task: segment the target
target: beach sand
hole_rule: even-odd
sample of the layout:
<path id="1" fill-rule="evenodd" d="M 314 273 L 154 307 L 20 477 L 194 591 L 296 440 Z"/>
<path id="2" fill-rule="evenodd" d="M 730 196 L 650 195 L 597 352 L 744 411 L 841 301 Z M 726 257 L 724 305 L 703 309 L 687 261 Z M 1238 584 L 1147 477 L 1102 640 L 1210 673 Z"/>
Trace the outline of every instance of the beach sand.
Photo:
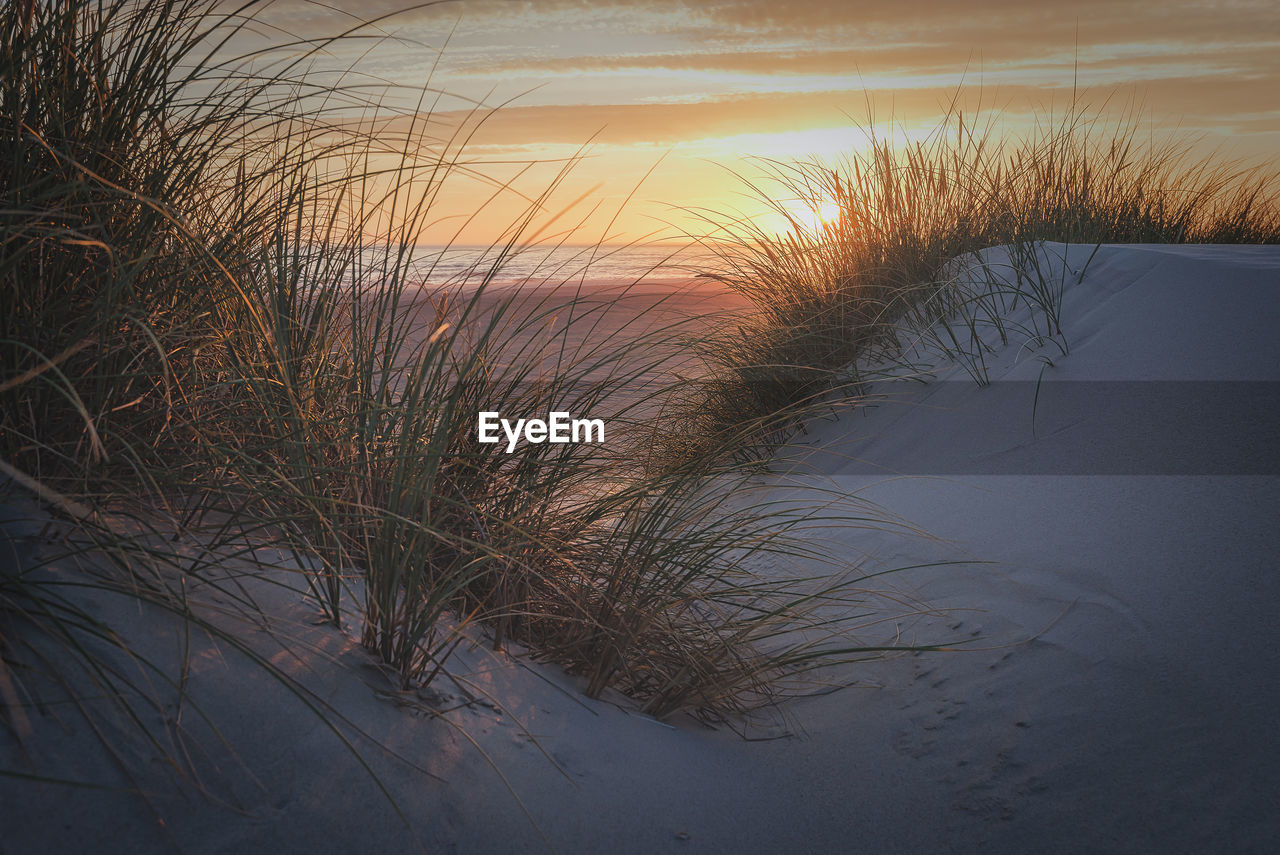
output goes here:
<path id="1" fill-rule="evenodd" d="M 183 633 L 181 621 L 122 599 L 95 599 L 91 610 L 149 653 L 159 671 L 175 678 L 188 648 L 187 698 L 139 714 L 181 721 L 191 731 L 183 742 L 215 803 L 175 783 L 156 749 L 123 731 L 113 736 L 133 779 L 64 705 L 32 708 L 25 738 L 0 732 L 4 769 L 97 782 L 97 789 L 0 776 L 0 852 L 467 852 L 1264 853 L 1280 839 L 1280 746 L 1274 725 L 1280 705 L 1280 541 L 1275 389 L 1280 383 L 1280 247 L 1103 246 L 1076 282 L 1093 248 L 1047 246 L 1066 283 L 1061 320 L 1067 352 L 1014 339 L 989 359 L 989 386 L 972 383 L 960 367 L 938 364 L 933 384 L 883 384 L 884 404 L 813 424 L 800 446 L 787 450 L 761 483 L 791 501 L 827 501 L 832 489 L 907 520 L 929 537 L 855 528 L 822 531 L 816 546 L 859 562 L 866 572 L 925 564 L 873 582 L 923 606 L 872 629 L 887 638 L 948 643 L 953 649 L 843 667 L 828 679 L 856 681 L 851 689 L 798 700 L 745 726 L 709 728 L 684 715 L 656 722 L 618 696 L 587 700 L 578 679 L 510 651 L 462 650 L 428 697 L 390 692 L 353 639 L 315 622 L 301 591 L 249 578 L 244 583 L 271 619 L 260 626 L 214 617 L 298 681 L 282 686 L 225 642 Z M 15 495 L 7 499 L 5 560 L 31 566 L 50 550 L 38 510 Z M 1249 453 L 1215 454 L 1216 428 L 1194 423 L 1180 402 L 1198 389 L 1223 389 L 1222 442 Z M 1126 390 L 1159 389 L 1156 399 L 1114 418 Z M 319 697 L 345 717 L 330 728 L 306 709 Z M 315 650 L 296 657 L 271 639 L 273 630 Z M 235 753 L 211 736 L 199 713 L 207 714 Z"/>

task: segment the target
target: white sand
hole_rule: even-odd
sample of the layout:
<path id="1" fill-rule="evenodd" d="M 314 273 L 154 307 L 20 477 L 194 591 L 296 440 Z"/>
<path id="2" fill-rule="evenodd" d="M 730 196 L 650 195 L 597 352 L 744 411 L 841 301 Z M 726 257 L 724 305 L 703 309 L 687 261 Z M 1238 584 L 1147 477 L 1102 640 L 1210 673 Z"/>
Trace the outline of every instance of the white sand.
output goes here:
<path id="1" fill-rule="evenodd" d="M 379 696 L 360 650 L 330 628 L 313 627 L 298 594 L 260 586 L 265 609 L 337 658 L 276 659 L 401 760 L 353 737 L 408 821 L 408 829 L 355 757 L 290 694 L 225 646 L 194 637 L 190 689 L 263 785 L 255 788 L 219 748 L 200 761 L 212 792 L 243 807 L 240 814 L 177 791 L 159 763 L 136 763 L 155 812 L 133 795 L 0 778 L 0 852 L 84 851 L 319 852 L 428 852 L 1269 852 L 1280 838 L 1280 666 L 1280 540 L 1275 401 L 1267 386 L 1219 386 L 1211 381 L 1280 381 L 1280 247 L 1143 247 L 1102 247 L 1079 285 L 1070 277 L 1062 315 L 1069 354 L 1010 345 L 991 361 L 992 386 L 938 382 L 872 410 L 817 425 L 774 482 L 832 488 L 873 500 L 938 537 L 937 541 L 857 530 L 826 532 L 832 552 L 866 556 L 867 570 L 940 560 L 982 561 L 897 574 L 887 582 L 946 612 L 900 625 L 909 639 L 972 639 L 966 652 L 926 654 L 848 668 L 863 687 L 792 703 L 785 721 L 756 728 L 754 742 L 677 717 L 666 725 L 629 711 L 627 701 L 589 702 L 556 670 L 480 649 L 461 656 L 453 673 L 499 706 L 470 705 L 441 720 Z M 9 734 L 0 736 L 5 768 L 124 784 L 117 770 L 71 715 L 62 729 L 51 711 L 32 714 L 31 767 L 25 766 Z M 94 606 L 172 668 L 181 644 L 177 623 L 117 602 Z M 1253 414 L 1196 427 L 1183 404 L 1219 389 Z M 1089 386 L 1100 381 L 1156 381 L 1157 398 L 1114 418 L 1124 386 Z M 1217 455 L 1203 443 L 1219 429 L 1250 453 Z M 11 542 L 24 561 L 45 547 L 22 537 Z M 263 633 L 242 631 L 259 650 L 278 653 Z M 1068 266 L 1078 269 L 1089 253 L 1073 247 Z M 1030 400 L 1042 378 L 1033 435 Z M 6 531 L 31 533 L 38 525 L 9 522 Z M 950 367 L 937 380 L 961 380 L 964 372 Z M 442 680 L 439 692 L 460 698 L 461 690 Z M 182 721 L 202 732 L 189 704 Z"/>

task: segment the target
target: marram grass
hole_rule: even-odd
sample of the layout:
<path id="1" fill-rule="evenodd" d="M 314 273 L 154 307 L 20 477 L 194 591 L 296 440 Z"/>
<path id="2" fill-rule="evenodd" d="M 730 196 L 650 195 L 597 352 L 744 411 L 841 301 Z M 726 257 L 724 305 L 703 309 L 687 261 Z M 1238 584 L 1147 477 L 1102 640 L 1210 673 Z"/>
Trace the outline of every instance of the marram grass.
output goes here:
<path id="1" fill-rule="evenodd" d="M 20 2 L 0 7 L 0 179 L 6 203 L 0 214 L 0 453 L 9 482 L 69 521 L 60 558 L 96 556 L 112 569 L 71 583 L 14 560 L 0 576 L 0 683 L 6 728 L 24 740 L 49 685 L 69 696 L 106 751 L 135 773 L 121 746 L 141 742 L 204 792 L 180 729 L 137 711 L 186 705 L 184 657 L 174 676 L 93 611 L 94 598 L 126 597 L 238 650 L 326 723 L 343 746 L 362 755 L 349 723 L 239 634 L 271 620 L 236 576 L 203 572 L 233 558 L 261 583 L 303 589 L 325 622 L 353 632 L 399 688 L 422 687 L 448 672 L 450 653 L 462 637 L 521 643 L 580 676 L 588 696 L 619 688 L 655 715 L 687 710 L 715 719 L 795 692 L 808 670 L 869 654 L 853 637 L 857 619 L 832 620 L 831 606 L 861 600 L 855 567 L 832 566 L 799 536 L 806 525 L 867 522 L 864 509 L 833 509 L 806 520 L 745 489 L 753 469 L 693 455 L 655 466 L 656 436 L 671 427 L 652 413 L 669 411 L 687 386 L 666 365 L 686 331 L 652 324 L 615 334 L 600 300 L 490 287 L 537 211 L 550 207 L 558 178 L 459 292 L 424 288 L 411 250 L 444 182 L 461 169 L 464 135 L 438 139 L 422 100 L 392 128 L 351 118 L 389 108 L 358 85 L 312 71 L 329 42 L 290 43 L 234 61 L 213 51 L 255 26 L 256 3 L 230 13 L 207 0 Z M 477 411 L 538 414 L 552 408 L 607 418 L 612 436 L 606 444 L 480 445 L 475 440 Z M 774 580 L 754 569 L 768 556 L 800 562 L 812 572 Z M 302 656 L 308 649 L 301 631 L 276 639 Z M 7 527 L 15 555 L 32 535 Z"/>
<path id="2" fill-rule="evenodd" d="M 759 178 L 745 179 L 747 188 L 790 226 L 777 235 L 755 221 L 704 211 L 706 246 L 719 258 L 706 275 L 749 298 L 754 310 L 702 349 L 707 370 L 701 395 L 693 395 L 681 415 L 697 438 L 687 453 L 700 453 L 722 445 L 767 444 L 787 436 L 811 409 L 825 401 L 847 406 L 869 378 L 859 367 L 884 366 L 902 358 L 907 343 L 932 336 L 951 354 L 974 363 L 975 376 L 982 380 L 981 354 L 969 346 L 976 323 L 1001 323 L 1001 305 L 1030 300 L 1044 324 L 1037 336 L 1060 335 L 1061 282 L 1050 282 L 1038 264 L 1040 241 L 1096 246 L 1103 243 L 1273 243 L 1280 240 L 1280 179 L 1274 165 L 1247 167 L 1197 152 L 1195 137 L 1148 134 L 1140 112 L 1114 113 L 1076 101 L 1062 115 L 1040 114 L 1022 135 L 996 135 L 997 116 L 974 118 L 954 109 L 925 140 L 898 145 L 868 122 L 864 147 L 839 162 L 761 160 Z M 1015 282 L 992 293 L 968 293 L 953 262 L 987 247 L 1010 246 Z M 760 426 L 744 434 L 743 425 L 757 421 Z M 815 226 L 819 210 L 830 214 Z"/>

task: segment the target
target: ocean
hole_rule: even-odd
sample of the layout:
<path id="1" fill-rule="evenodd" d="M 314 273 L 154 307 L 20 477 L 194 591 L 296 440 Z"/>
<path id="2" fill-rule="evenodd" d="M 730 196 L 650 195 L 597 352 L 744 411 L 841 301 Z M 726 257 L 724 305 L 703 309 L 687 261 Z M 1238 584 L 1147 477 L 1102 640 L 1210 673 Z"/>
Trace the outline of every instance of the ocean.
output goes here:
<path id="1" fill-rule="evenodd" d="M 720 283 L 695 280 L 714 261 L 709 252 L 698 247 L 567 247 L 530 249 L 504 257 L 492 247 L 415 247 L 407 282 L 421 286 L 405 293 L 409 303 L 402 304 L 412 325 L 407 353 L 446 322 L 461 330 L 458 346 L 486 334 L 495 347 L 490 356 L 498 366 L 509 361 L 542 363 L 544 371 L 534 371 L 534 378 L 580 359 L 586 365 L 576 383 L 609 382 L 609 377 L 630 376 L 625 388 L 609 395 L 615 406 L 628 405 L 661 387 L 661 378 L 676 373 L 689 377 L 703 373 L 699 356 L 687 343 L 733 323 L 747 308 L 747 300 Z M 502 319 L 490 334 L 484 331 L 499 314 Z M 376 263 L 367 271 L 376 276 Z M 484 283 L 484 293 L 474 293 Z"/>
<path id="2" fill-rule="evenodd" d="M 516 285 L 542 287 L 571 286 L 620 286 L 688 283 L 710 267 L 714 259 L 706 250 L 696 246 L 677 247 L 667 246 L 570 246 L 526 248 L 506 254 L 496 247 L 461 247 L 415 246 L 413 250 L 411 278 L 426 286 L 446 286 L 467 289 L 487 283 L 491 286 L 507 287 Z"/>

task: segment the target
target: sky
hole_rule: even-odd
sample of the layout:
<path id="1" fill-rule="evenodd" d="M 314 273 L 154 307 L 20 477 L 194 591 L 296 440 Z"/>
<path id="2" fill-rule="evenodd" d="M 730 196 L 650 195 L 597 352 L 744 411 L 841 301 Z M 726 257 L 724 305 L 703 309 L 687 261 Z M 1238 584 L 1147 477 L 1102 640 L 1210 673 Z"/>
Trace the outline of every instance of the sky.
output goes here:
<path id="1" fill-rule="evenodd" d="M 788 2 L 781 0 L 582 2 L 575 0 L 455 0 L 407 10 L 399 0 L 332 0 L 328 4 L 283 0 L 270 6 L 264 19 L 291 34 L 319 37 L 401 9 L 330 52 L 335 69 L 357 61 L 362 80 L 397 84 L 384 101 L 387 109 L 416 110 L 418 94 L 426 90 L 436 133 L 446 140 L 460 127 L 468 142 L 458 158 L 468 164 L 446 181 L 435 203 L 441 217 L 420 238 L 425 243 L 490 244 L 539 199 L 527 236 L 578 243 L 681 240 L 706 230 L 706 217 L 764 216 L 765 207 L 743 183 L 760 175 L 760 159 L 837 159 L 865 143 L 868 124 L 908 139 L 935 129 L 953 100 L 1013 135 L 1038 111 L 1060 113 L 1075 97 L 1114 113 L 1138 107 L 1153 132 L 1193 134 L 1201 147 L 1256 163 L 1280 153 L 1280 8 L 1273 2 L 1092 2 L 897 0 Z"/>

